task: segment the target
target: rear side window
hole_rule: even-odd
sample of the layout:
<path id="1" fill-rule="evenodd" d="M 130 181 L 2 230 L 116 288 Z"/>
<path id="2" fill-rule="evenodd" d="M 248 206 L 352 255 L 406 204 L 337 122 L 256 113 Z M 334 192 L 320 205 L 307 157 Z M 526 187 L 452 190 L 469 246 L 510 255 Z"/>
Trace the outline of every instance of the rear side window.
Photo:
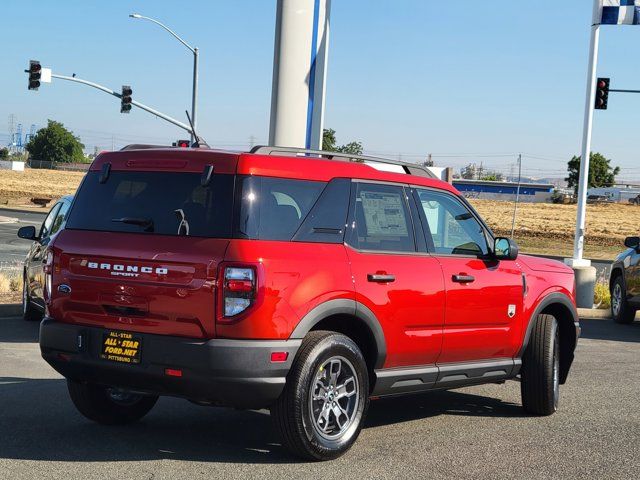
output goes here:
<path id="1" fill-rule="evenodd" d="M 264 177 L 238 177 L 239 188 L 237 201 L 239 205 L 234 237 L 250 239 L 290 241 L 309 213 L 319 197 L 326 184 L 321 182 Z"/>
<path id="2" fill-rule="evenodd" d="M 355 187 L 354 206 L 354 225 L 349 243 L 356 248 L 366 250 L 398 252 L 414 252 L 415 248 L 412 223 L 403 187 L 390 185 L 362 183 L 357 183 Z"/>
<path id="3" fill-rule="evenodd" d="M 152 233 L 166 235 L 188 235 L 193 236 L 227 238 L 231 236 L 231 225 L 234 179 L 234 175 L 214 174 L 208 186 L 201 186 L 201 173 L 112 171 L 104 184 L 99 183 L 99 172 L 88 173 L 80 188 L 66 224 L 68 229 L 139 233 Z"/>

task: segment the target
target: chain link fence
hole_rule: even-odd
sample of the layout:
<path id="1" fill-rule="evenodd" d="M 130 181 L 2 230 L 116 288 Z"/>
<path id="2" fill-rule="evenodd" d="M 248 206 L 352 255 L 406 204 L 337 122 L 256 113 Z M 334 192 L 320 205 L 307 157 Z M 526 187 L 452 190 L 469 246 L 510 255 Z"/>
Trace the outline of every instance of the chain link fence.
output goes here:
<path id="1" fill-rule="evenodd" d="M 58 162 L 49 161 L 33 159 L 29 158 L 26 163 L 29 168 L 36 169 L 48 169 L 68 171 L 78 171 L 83 172 L 88 171 L 91 164 L 89 163 L 80 163 Z"/>

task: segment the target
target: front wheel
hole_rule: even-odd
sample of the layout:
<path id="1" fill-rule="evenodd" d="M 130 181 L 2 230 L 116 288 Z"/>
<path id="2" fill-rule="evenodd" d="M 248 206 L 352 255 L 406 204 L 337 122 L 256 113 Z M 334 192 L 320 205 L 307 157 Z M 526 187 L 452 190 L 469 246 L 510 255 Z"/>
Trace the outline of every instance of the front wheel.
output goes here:
<path id="1" fill-rule="evenodd" d="M 636 310 L 631 307 L 626 299 L 626 290 L 624 284 L 623 276 L 617 276 L 614 281 L 611 288 L 611 310 L 613 319 L 616 323 L 627 324 L 634 322 Z"/>
<path id="2" fill-rule="evenodd" d="M 327 460 L 336 458 L 346 452 L 353 444 L 359 435 L 369 405 L 369 381 L 366 363 L 357 345 L 349 338 L 341 334 L 325 331 L 315 331 L 307 335 L 297 355 L 287 379 L 286 387 L 271 410 L 272 418 L 285 446 L 297 456 L 310 460 Z"/>
<path id="3" fill-rule="evenodd" d="M 557 410 L 559 401 L 560 353 L 559 330 L 557 320 L 552 315 L 542 314 L 536 317 L 530 339 L 524 354 L 521 375 L 521 392 L 523 407 L 526 411 L 535 415 L 551 415 Z"/>
<path id="4" fill-rule="evenodd" d="M 78 411 L 87 418 L 98 423 L 106 425 L 123 425 L 137 421 L 147 414 L 153 407 L 157 401 L 158 397 L 132 393 L 88 383 L 83 383 L 67 380 L 68 390 L 71 398 Z"/>

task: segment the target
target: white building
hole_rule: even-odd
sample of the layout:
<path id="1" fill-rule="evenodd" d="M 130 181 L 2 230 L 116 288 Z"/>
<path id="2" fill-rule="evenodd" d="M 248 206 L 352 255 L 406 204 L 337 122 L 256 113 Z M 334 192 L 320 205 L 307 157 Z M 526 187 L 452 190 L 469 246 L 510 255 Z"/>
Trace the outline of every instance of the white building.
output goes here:
<path id="1" fill-rule="evenodd" d="M 613 186 L 611 187 L 605 187 L 589 188 L 587 194 L 588 196 L 595 195 L 608 197 L 611 201 L 621 203 L 628 203 L 632 199 L 638 197 L 640 194 L 640 187 L 626 186 Z"/>

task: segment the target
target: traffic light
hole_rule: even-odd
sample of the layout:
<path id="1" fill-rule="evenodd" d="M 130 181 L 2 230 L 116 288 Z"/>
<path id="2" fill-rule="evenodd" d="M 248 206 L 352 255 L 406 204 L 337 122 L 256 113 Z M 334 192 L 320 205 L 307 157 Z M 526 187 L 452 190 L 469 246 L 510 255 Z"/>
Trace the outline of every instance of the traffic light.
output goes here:
<path id="1" fill-rule="evenodd" d="M 181 148 L 189 148 L 190 146 L 190 140 L 178 140 L 175 142 L 175 146 Z"/>
<path id="2" fill-rule="evenodd" d="M 36 60 L 30 60 L 29 70 L 26 72 L 29 74 L 29 78 L 28 89 L 31 90 L 38 90 L 40 85 L 41 71 L 42 70 L 40 62 Z"/>
<path id="3" fill-rule="evenodd" d="M 120 113 L 129 113 L 132 107 L 132 89 L 130 86 L 122 85 L 121 100 L 121 108 Z"/>
<path id="4" fill-rule="evenodd" d="M 597 81 L 596 88 L 595 109 L 606 110 L 608 106 L 608 100 L 610 85 L 610 78 L 598 78 Z"/>

